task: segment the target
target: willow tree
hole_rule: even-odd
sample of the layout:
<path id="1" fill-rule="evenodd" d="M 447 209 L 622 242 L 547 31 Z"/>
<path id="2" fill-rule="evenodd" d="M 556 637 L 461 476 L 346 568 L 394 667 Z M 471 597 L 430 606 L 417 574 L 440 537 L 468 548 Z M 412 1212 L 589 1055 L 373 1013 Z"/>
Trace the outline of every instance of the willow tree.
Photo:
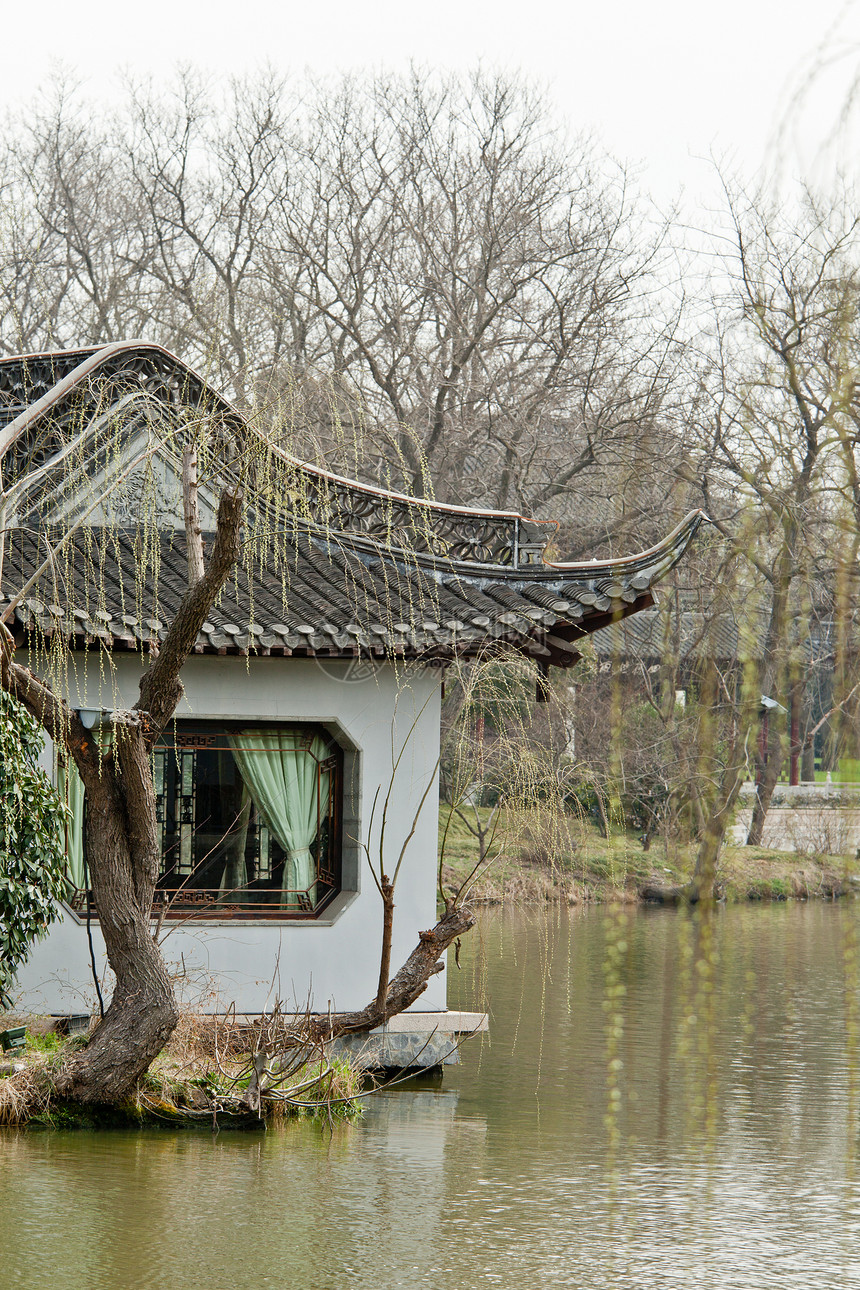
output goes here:
<path id="1" fill-rule="evenodd" d="M 277 547 L 282 567 L 288 566 L 297 511 L 303 510 L 299 471 L 274 476 L 270 444 L 216 397 L 213 408 L 177 395 L 170 413 L 146 390 L 146 372 L 133 369 L 119 398 L 116 384 L 126 373 L 100 373 L 99 366 L 109 348 L 74 368 L 78 403 L 68 415 L 38 421 L 29 439 L 0 431 L 0 575 L 6 598 L 0 604 L 0 688 L 26 709 L 80 775 L 86 794 L 87 865 L 109 963 L 117 980 L 110 1004 L 85 1049 L 69 1057 L 54 1079 L 59 1094 L 83 1102 L 112 1102 L 124 1098 L 169 1039 L 179 1015 L 166 965 L 152 932 L 152 906 L 161 860 L 152 765 L 152 750 L 183 695 L 182 670 L 225 583 L 242 561 L 249 567 L 268 543 Z M 168 451 L 176 465 L 187 551 L 187 586 L 169 623 L 140 650 L 139 698 L 129 708 L 112 711 L 109 740 L 88 728 L 69 699 L 69 643 L 60 630 L 41 642 L 26 663 L 18 656 L 10 625 L 16 610 L 75 557 L 75 544 L 95 514 L 116 531 L 123 515 L 133 514 L 142 549 L 156 536 L 161 514 L 156 465 Z M 372 1028 L 414 1001 L 452 940 L 472 925 L 472 916 L 453 901 L 435 929 L 425 933 L 399 972 L 389 982 L 390 926 L 380 949 L 386 976 L 375 999 L 362 1012 L 328 1017 L 311 1027 L 315 1040 Z M 35 548 L 45 559 L 22 563 L 11 545 L 14 520 L 41 515 Z M 214 528 L 205 551 L 200 498 L 214 511 Z M 176 392 L 175 372 L 155 376 L 169 401 Z M 140 581 L 153 571 L 143 555 L 137 575 Z M 44 523 L 45 506 L 50 516 L 64 515 L 63 524 Z M 98 603 L 101 588 L 93 586 L 90 595 Z"/>
<path id="2" fill-rule="evenodd" d="M 161 861 L 150 755 L 153 744 L 174 711 L 183 691 L 179 675 L 206 617 L 239 557 L 243 494 L 240 488 L 224 490 L 219 501 L 215 540 L 208 560 L 201 566 L 198 534 L 195 559 L 189 561 L 189 587 L 161 646 L 140 679 L 140 697 L 131 710 L 113 713 L 113 749 L 105 751 L 49 677 L 40 676 L 15 658 L 15 641 L 7 624 L 27 588 L 19 588 L 5 608 L 0 626 L 0 685 L 38 721 L 55 744 L 74 761 L 86 791 L 89 869 L 110 965 L 117 978 L 111 1003 L 88 1047 L 69 1061 L 56 1081 L 59 1092 L 84 1101 L 112 1101 L 125 1095 L 171 1036 L 179 1015 L 165 963 L 151 933 L 150 914 Z"/>

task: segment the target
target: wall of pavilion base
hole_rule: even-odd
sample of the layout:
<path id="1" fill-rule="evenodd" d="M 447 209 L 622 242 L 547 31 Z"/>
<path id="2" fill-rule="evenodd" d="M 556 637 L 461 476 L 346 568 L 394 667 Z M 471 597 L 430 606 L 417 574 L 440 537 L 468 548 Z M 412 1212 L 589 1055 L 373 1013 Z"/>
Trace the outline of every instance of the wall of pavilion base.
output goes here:
<path id="1" fill-rule="evenodd" d="M 329 1056 L 346 1057 L 354 1064 L 367 1071 L 383 1071 L 396 1069 L 429 1070 L 445 1065 L 459 1065 L 461 1045 L 472 1037 L 488 1030 L 488 1014 L 452 1011 L 436 1013 L 411 1009 L 366 1035 L 345 1035 L 327 1044 Z"/>
<path id="2" fill-rule="evenodd" d="M 385 834 L 387 864 L 392 869 L 429 781 L 435 778 L 439 744 L 441 671 L 413 666 L 399 670 L 389 664 L 360 670 L 346 663 L 286 658 L 238 658 L 193 656 L 183 672 L 186 694 L 176 716 L 202 721 L 317 722 L 336 737 L 344 752 L 341 888 L 319 916 L 309 920 L 199 919 L 166 920 L 161 928 L 162 945 L 182 1006 L 190 1011 L 260 1013 L 280 1002 L 287 1011 L 357 1010 L 371 1000 L 376 991 L 382 918 L 380 898 L 370 874 L 364 848 L 378 861 L 382 806 L 378 804 L 371 824 L 374 797 L 384 800 L 391 783 L 394 761 L 405 746 L 390 798 Z M 96 998 L 85 919 L 64 907 L 60 920 L 36 946 L 18 978 L 13 998 L 16 1012 L 62 1014 L 95 1011 Z M 432 784 L 397 884 L 392 966 L 395 971 L 416 945 L 419 933 L 436 922 L 437 787 Z M 130 707 L 137 697 L 140 666 L 135 655 L 106 657 L 91 653 L 78 655 L 64 685 L 74 707 L 91 710 Z M 445 973 L 434 977 L 417 1005 L 423 1013 L 446 1010 Z M 112 983 L 97 920 L 91 926 L 96 969 L 107 999 Z M 46 765 L 53 761 L 52 750 L 46 749 Z"/>

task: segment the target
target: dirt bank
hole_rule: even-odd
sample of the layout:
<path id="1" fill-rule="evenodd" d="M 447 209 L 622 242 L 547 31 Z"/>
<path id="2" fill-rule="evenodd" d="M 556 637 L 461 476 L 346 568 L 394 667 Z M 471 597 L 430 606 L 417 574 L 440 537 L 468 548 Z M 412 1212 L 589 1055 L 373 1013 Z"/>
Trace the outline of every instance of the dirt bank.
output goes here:
<path id="1" fill-rule="evenodd" d="M 695 844 L 667 846 L 655 839 L 647 852 L 637 838 L 620 835 L 607 840 L 587 824 L 578 824 L 554 855 L 537 846 L 507 846 L 486 866 L 474 884 L 474 900 L 486 904 L 562 902 L 572 904 L 595 902 L 640 902 L 640 889 L 646 885 L 677 886 L 687 882 L 695 864 Z M 860 890 L 860 865 L 854 856 L 803 854 L 727 844 L 722 852 L 718 879 L 722 896 L 731 901 L 837 898 Z M 457 886 L 474 867 L 478 859 L 476 840 L 466 829 L 448 830 L 443 870 L 446 887 Z"/>

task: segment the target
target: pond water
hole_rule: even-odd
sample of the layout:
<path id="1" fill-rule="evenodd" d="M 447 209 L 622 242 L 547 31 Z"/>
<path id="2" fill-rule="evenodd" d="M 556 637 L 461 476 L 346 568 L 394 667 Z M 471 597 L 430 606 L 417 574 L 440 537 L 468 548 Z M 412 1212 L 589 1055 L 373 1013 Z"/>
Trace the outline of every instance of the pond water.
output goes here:
<path id="1" fill-rule="evenodd" d="M 451 981 L 464 1007 L 485 999 L 491 1010 L 491 1035 L 465 1045 L 462 1064 L 439 1081 L 416 1081 L 370 1098 L 362 1121 L 325 1131 L 307 1122 L 263 1134 L 145 1132 L 0 1134 L 0 1290 L 189 1290 L 272 1285 L 314 1290 L 506 1286 L 791 1288 L 860 1286 L 860 1004 L 858 1000 L 858 905 L 809 904 L 721 909 L 703 919 L 673 911 L 494 911 L 484 916 Z"/>

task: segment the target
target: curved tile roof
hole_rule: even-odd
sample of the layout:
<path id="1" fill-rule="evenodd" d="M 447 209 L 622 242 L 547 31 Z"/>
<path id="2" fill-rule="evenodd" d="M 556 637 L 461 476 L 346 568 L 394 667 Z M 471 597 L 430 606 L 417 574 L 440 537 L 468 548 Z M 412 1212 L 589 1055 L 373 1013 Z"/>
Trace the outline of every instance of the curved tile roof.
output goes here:
<path id="1" fill-rule="evenodd" d="M 291 516 L 288 562 L 274 550 L 238 569 L 196 642 L 204 652 L 352 656 L 361 651 L 405 657 L 468 655 L 491 646 L 509 645 L 546 663 L 568 665 L 576 660 L 575 640 L 653 603 L 653 585 L 678 562 L 704 516 L 692 512 L 657 546 L 629 558 L 562 564 L 546 563 L 541 556 L 552 527 L 512 513 L 461 508 L 403 496 L 339 478 L 273 450 L 283 472 L 284 497 L 292 496 L 291 481 L 301 480 L 301 516 Z M 0 361 L 0 481 L 9 482 L 24 469 L 50 465 L 67 440 L 70 425 L 86 425 L 96 411 L 143 393 L 169 414 L 191 407 L 223 420 L 238 434 L 256 434 L 230 405 L 179 360 L 158 346 L 132 343 Z M 186 586 L 185 538 L 183 533 L 164 529 L 146 567 L 136 531 L 88 527 L 77 531 L 16 611 L 18 630 L 50 635 L 59 631 L 80 647 L 137 648 L 162 636 Z M 44 539 L 34 527 L 9 532 L 3 582 L 7 593 L 22 584 L 44 559 Z M 10 604 L 0 593 L 0 614 Z"/>

